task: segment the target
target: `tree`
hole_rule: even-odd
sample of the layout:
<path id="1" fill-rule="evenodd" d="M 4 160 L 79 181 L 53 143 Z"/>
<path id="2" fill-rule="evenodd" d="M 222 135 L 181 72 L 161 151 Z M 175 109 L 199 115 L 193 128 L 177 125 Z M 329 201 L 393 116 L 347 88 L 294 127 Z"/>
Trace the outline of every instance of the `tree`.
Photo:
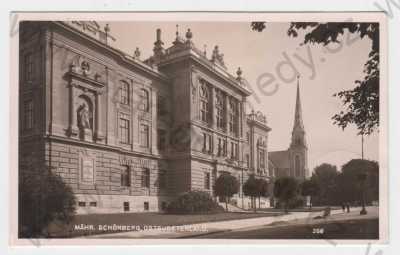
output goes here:
<path id="1" fill-rule="evenodd" d="M 324 163 L 314 168 L 313 174 L 311 178 L 315 180 L 318 184 L 320 188 L 319 193 L 314 198 L 314 204 L 325 205 L 331 205 L 335 204 L 340 203 L 337 192 L 336 193 L 337 187 L 337 177 L 339 173 L 336 166 Z"/>
<path id="2" fill-rule="evenodd" d="M 237 179 L 233 176 L 229 174 L 223 173 L 216 180 L 214 189 L 215 193 L 216 196 L 220 196 L 224 198 L 226 207 L 226 211 L 228 211 L 228 201 L 234 194 L 238 193 L 239 189 L 239 185 L 240 185 Z"/>
<path id="3" fill-rule="evenodd" d="M 46 232 L 47 227 L 52 221 L 57 220 L 63 223 L 68 224 L 72 219 L 75 213 L 75 197 L 70 187 L 66 184 L 65 184 L 60 176 L 56 175 L 48 168 L 43 171 L 21 172 L 19 179 L 19 234 L 21 238 L 30 238 L 45 237 L 49 235 Z"/>
<path id="4" fill-rule="evenodd" d="M 260 209 L 260 201 L 261 197 L 267 197 L 268 195 L 268 183 L 265 179 L 261 178 L 256 178 L 255 181 L 256 182 L 257 196 L 259 201 L 258 206 Z"/>
<path id="5" fill-rule="evenodd" d="M 296 179 L 292 177 L 282 177 L 278 179 L 277 179 L 274 184 L 274 195 L 284 207 L 285 212 L 287 213 L 288 211 L 288 205 L 291 200 L 295 198 L 298 192 L 299 185 Z"/>
<path id="6" fill-rule="evenodd" d="M 301 185 L 301 195 L 304 196 L 310 196 L 310 210 L 312 207 L 313 201 L 313 197 L 317 195 L 320 191 L 320 187 L 316 179 L 317 178 L 311 178 L 309 179 L 304 181 Z"/>
<path id="7" fill-rule="evenodd" d="M 353 159 L 348 162 L 342 166 L 342 170 L 340 175 L 338 179 L 338 190 L 341 196 L 346 198 L 347 202 L 358 202 L 362 203 L 363 197 L 364 195 L 365 203 L 368 204 L 375 200 L 379 200 L 379 166 L 377 162 L 368 160 L 357 159 Z M 360 178 L 361 175 L 364 178 Z"/>
<path id="8" fill-rule="evenodd" d="M 379 126 L 379 23 L 335 22 L 323 23 L 309 22 L 292 22 L 287 32 L 288 36 L 297 37 L 300 30 L 306 31 L 303 43 L 318 44 L 326 45 L 340 42 L 340 37 L 346 32 L 356 34 L 361 38 L 369 38 L 372 42 L 367 61 L 364 66 L 364 79 L 355 81 L 356 86 L 354 89 L 341 91 L 333 95 L 342 99 L 343 105 L 345 109 L 334 115 L 332 119 L 334 123 L 343 129 L 350 124 L 355 124 L 358 130 L 360 135 L 368 135 L 375 131 Z M 262 32 L 266 27 L 266 22 L 252 22 L 251 26 L 254 31 Z"/>
<path id="9" fill-rule="evenodd" d="M 258 187 L 258 182 L 254 175 L 250 175 L 248 179 L 246 181 L 243 186 L 243 191 L 244 195 L 249 196 L 251 199 L 251 203 L 254 210 L 255 211 L 256 211 L 255 198 L 259 196 L 260 192 L 259 185 Z"/>

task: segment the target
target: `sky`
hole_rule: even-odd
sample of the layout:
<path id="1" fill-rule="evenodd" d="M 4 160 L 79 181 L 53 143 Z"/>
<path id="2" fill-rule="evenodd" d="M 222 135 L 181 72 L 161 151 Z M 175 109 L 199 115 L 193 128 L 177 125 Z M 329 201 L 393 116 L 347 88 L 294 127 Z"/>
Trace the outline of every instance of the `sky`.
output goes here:
<path id="1" fill-rule="evenodd" d="M 323 163 L 334 164 L 340 171 L 341 166 L 351 159 L 356 158 L 361 158 L 361 137 L 357 135 L 357 130 L 352 125 L 344 130 L 333 124 L 331 117 L 343 109 L 341 101 L 332 95 L 343 90 L 351 89 L 355 87 L 354 81 L 363 77 L 363 67 L 367 59 L 371 44 L 370 39 L 363 39 L 351 34 L 345 34 L 340 38 L 341 44 L 325 46 L 315 45 L 301 45 L 304 36 L 301 32 L 297 38 L 287 36 L 288 23 L 268 23 L 266 29 L 262 32 L 252 31 L 249 23 L 241 22 L 116 22 L 110 22 L 111 34 L 117 39 L 111 45 L 132 56 L 138 46 L 143 60 L 152 54 L 157 28 L 162 29 L 162 39 L 166 48 L 170 47 L 175 38 L 176 24 L 182 38 L 189 27 L 193 34 L 192 40 L 199 49 L 203 50 L 205 45 L 210 58 L 214 46 L 218 44 L 220 52 L 224 54 L 224 60 L 229 72 L 236 76 L 236 71 L 239 66 L 253 93 L 249 99 L 254 109 L 262 111 L 267 117 L 268 125 L 272 130 L 269 135 L 269 151 L 286 150 L 290 143 L 294 117 L 296 90 L 296 73 L 300 74 L 300 91 L 303 114 L 303 119 L 309 151 L 308 162 L 310 170 Z M 378 161 L 379 146 L 377 133 L 364 138 L 364 158 Z"/>

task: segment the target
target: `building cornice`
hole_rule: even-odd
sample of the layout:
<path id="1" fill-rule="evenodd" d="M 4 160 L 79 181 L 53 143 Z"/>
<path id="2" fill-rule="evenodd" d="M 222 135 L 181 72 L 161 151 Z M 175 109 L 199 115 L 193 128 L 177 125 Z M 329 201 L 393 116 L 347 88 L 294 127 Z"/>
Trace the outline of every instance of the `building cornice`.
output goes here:
<path id="1" fill-rule="evenodd" d="M 61 21 L 51 21 L 51 23 L 59 27 L 75 34 L 95 45 L 110 53 L 116 57 L 123 62 L 150 75 L 163 81 L 169 82 L 169 77 L 155 69 L 154 69 L 142 62 L 134 59 L 130 57 L 125 53 L 104 43 L 103 43 L 92 37 L 65 23 Z"/>

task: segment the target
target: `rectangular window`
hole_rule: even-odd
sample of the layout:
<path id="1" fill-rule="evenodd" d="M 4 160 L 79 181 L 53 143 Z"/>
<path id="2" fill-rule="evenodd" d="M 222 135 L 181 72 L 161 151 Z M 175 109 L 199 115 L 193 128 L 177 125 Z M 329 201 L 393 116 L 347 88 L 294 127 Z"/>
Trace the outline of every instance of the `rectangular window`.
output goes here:
<path id="1" fill-rule="evenodd" d="M 164 170 L 160 170 L 159 173 L 159 188 L 162 189 L 166 188 L 166 171 Z"/>
<path id="2" fill-rule="evenodd" d="M 89 206 L 90 204 L 90 207 L 97 207 L 97 202 L 90 202 Z"/>
<path id="3" fill-rule="evenodd" d="M 142 187 L 145 188 L 150 188 L 150 170 L 146 168 L 147 169 L 143 169 L 142 176 Z"/>
<path id="4" fill-rule="evenodd" d="M 122 104 L 128 105 L 129 103 L 129 85 L 127 83 L 123 82 L 122 83 L 120 87 L 120 100 Z"/>
<path id="5" fill-rule="evenodd" d="M 162 129 L 158 129 L 158 136 L 157 134 L 158 138 L 158 142 L 157 144 L 158 150 L 162 151 L 165 150 L 166 144 L 166 131 Z"/>
<path id="6" fill-rule="evenodd" d="M 24 103 L 24 125 L 25 129 L 32 129 L 34 125 L 34 118 L 33 113 L 34 115 L 33 106 L 33 101 L 31 100 L 29 100 Z"/>
<path id="7" fill-rule="evenodd" d="M 140 89 L 139 94 L 139 110 L 145 111 L 148 112 L 149 110 L 149 105 L 150 101 L 149 92 L 145 89 Z"/>
<path id="8" fill-rule="evenodd" d="M 25 56 L 24 61 L 25 75 L 25 81 L 32 81 L 33 77 L 34 64 L 33 61 L 33 54 L 31 53 L 27 53 Z"/>
<path id="9" fill-rule="evenodd" d="M 130 142 L 130 137 L 129 133 L 130 127 L 130 122 L 127 114 L 121 114 L 119 122 L 119 128 L 120 142 L 124 144 L 129 144 Z"/>
<path id="10" fill-rule="evenodd" d="M 246 160 L 247 168 L 250 168 L 250 159 L 249 154 L 246 154 Z"/>
<path id="11" fill-rule="evenodd" d="M 141 124 L 140 127 L 140 145 L 143 147 L 149 147 L 149 126 L 145 124 Z"/>
<path id="12" fill-rule="evenodd" d="M 231 99 L 229 103 L 229 125 L 228 123 L 229 128 L 229 132 L 232 133 L 237 133 L 237 122 L 238 118 L 237 103 L 235 99 Z"/>
<path id="13" fill-rule="evenodd" d="M 218 138 L 218 148 L 217 155 L 220 156 L 222 155 L 222 148 L 223 150 L 222 145 L 222 140 L 219 136 Z"/>
<path id="14" fill-rule="evenodd" d="M 149 202 L 144 202 L 144 211 L 149 211 Z"/>
<path id="15" fill-rule="evenodd" d="M 204 189 L 205 189 L 209 190 L 210 188 L 210 173 L 206 172 L 204 174 Z"/>
<path id="16" fill-rule="evenodd" d="M 79 201 L 78 204 L 79 207 L 85 207 L 86 206 L 86 202 L 82 201 Z"/>
<path id="17" fill-rule="evenodd" d="M 124 187 L 130 187 L 131 185 L 131 175 L 129 166 L 125 166 L 121 173 L 121 186 Z"/>
<path id="18" fill-rule="evenodd" d="M 130 209 L 129 202 L 123 202 L 123 207 L 125 212 L 130 211 Z"/>

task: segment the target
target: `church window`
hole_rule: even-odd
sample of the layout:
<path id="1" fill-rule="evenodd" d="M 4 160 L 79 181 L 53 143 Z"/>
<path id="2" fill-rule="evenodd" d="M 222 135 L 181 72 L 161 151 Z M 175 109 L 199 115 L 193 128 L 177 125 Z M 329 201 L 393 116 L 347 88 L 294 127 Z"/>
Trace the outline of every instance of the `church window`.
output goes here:
<path id="1" fill-rule="evenodd" d="M 296 177 L 300 176 L 300 163 L 301 165 L 300 161 L 300 157 L 301 156 L 297 155 L 295 157 L 295 175 Z"/>

